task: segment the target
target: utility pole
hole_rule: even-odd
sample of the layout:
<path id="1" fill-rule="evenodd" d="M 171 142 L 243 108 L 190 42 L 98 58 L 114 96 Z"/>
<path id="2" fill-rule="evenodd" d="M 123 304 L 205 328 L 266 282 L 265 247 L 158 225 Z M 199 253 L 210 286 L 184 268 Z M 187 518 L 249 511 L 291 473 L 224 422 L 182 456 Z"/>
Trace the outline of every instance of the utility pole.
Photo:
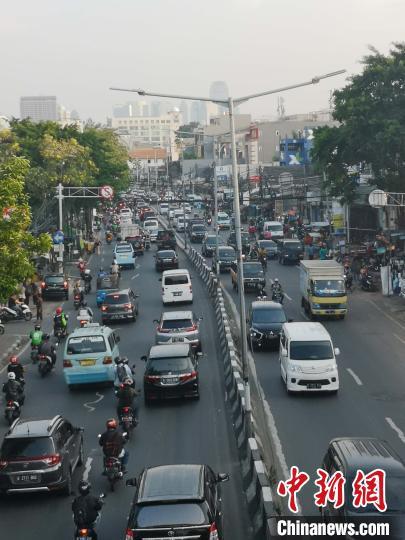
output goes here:
<path id="1" fill-rule="evenodd" d="M 217 219 L 218 213 L 218 182 L 216 170 L 216 149 L 215 138 L 214 141 L 214 160 L 213 164 L 214 172 L 214 224 L 215 228 L 216 248 L 216 275 L 219 276 L 219 263 L 218 259 L 219 251 L 219 235 Z"/>
<path id="2" fill-rule="evenodd" d="M 60 182 L 57 187 L 57 195 L 59 211 L 59 230 L 63 232 L 63 186 Z M 63 252 L 64 246 L 63 242 L 59 244 L 59 248 L 58 267 L 60 273 L 64 272 L 63 271 Z"/>

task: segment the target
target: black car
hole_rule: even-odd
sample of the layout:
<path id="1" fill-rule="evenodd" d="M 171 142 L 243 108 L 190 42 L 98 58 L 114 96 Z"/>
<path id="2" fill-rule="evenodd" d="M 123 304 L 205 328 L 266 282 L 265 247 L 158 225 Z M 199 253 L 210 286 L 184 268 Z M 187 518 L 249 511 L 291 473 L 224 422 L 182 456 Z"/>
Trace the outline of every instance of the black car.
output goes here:
<path id="1" fill-rule="evenodd" d="M 199 218 L 191 218 L 193 219 L 189 219 L 187 223 L 187 233 L 190 235 L 193 226 L 198 224 L 199 225 L 204 225 L 205 227 L 205 222 L 203 219 Z"/>
<path id="2" fill-rule="evenodd" d="M 101 306 L 102 324 L 116 320 L 131 320 L 135 322 L 138 315 L 138 306 L 137 299 L 139 295 L 135 294 L 130 288 L 122 290 L 115 291 L 105 295 L 104 301 Z"/>
<path id="3" fill-rule="evenodd" d="M 255 247 L 258 251 L 260 249 L 264 249 L 265 250 L 267 255 L 267 259 L 272 259 L 277 257 L 278 255 L 278 244 L 272 240 L 259 240 L 255 243 Z"/>
<path id="4" fill-rule="evenodd" d="M 192 243 L 202 243 L 202 240 L 203 241 L 207 231 L 205 225 L 201 224 L 195 224 L 194 226 L 193 224 L 189 233 L 189 236 Z"/>
<path id="5" fill-rule="evenodd" d="M 168 269 L 178 269 L 179 267 L 178 259 L 175 250 L 161 250 L 156 253 L 155 258 L 155 267 L 156 271 L 162 271 Z"/>
<path id="6" fill-rule="evenodd" d="M 241 232 L 242 253 L 245 254 L 249 253 L 250 249 L 250 240 L 249 233 L 245 232 Z M 237 233 L 233 232 L 229 235 L 228 239 L 227 244 L 232 247 L 236 250 L 237 249 L 236 240 L 236 234 Z"/>
<path id="7" fill-rule="evenodd" d="M 146 361 L 146 365 L 144 375 L 144 398 L 145 404 L 149 404 L 152 400 L 174 398 L 189 397 L 199 399 L 199 386 L 198 357 L 200 353 L 195 353 L 189 344 L 180 343 L 178 344 L 158 345 L 152 346 L 149 353 L 149 357 L 143 356 L 142 360 Z"/>
<path id="8" fill-rule="evenodd" d="M 217 242 L 216 241 L 216 235 L 211 234 L 206 236 L 202 244 L 202 248 L 201 252 L 204 257 L 212 257 L 216 249 Z M 220 237 L 218 237 L 218 245 L 222 245 L 223 243 Z"/>
<path id="9" fill-rule="evenodd" d="M 215 251 L 214 253 L 212 263 L 212 267 L 213 271 L 216 271 L 216 266 L 218 261 L 219 268 L 219 272 L 222 273 L 230 270 L 232 264 L 236 262 L 236 253 L 233 247 L 227 246 L 218 246 L 218 259 Z"/>
<path id="10" fill-rule="evenodd" d="M 265 275 L 261 263 L 257 262 L 243 262 L 243 275 L 244 289 L 245 291 L 253 289 L 257 291 L 261 288 L 264 289 L 266 282 Z M 230 270 L 232 283 L 234 289 L 237 290 L 238 288 L 238 267 L 236 263 L 232 263 Z"/>
<path id="11" fill-rule="evenodd" d="M 279 338 L 282 326 L 287 320 L 284 310 L 281 304 L 270 301 L 256 301 L 251 303 L 247 319 L 247 332 L 248 340 L 251 350 L 261 349 L 268 345 L 279 347 Z"/>
<path id="12" fill-rule="evenodd" d="M 62 297 L 67 300 L 69 297 L 69 283 L 66 277 L 61 273 L 56 273 L 52 274 L 46 274 L 41 284 L 42 296 L 43 300 L 53 297 Z"/>
<path id="13" fill-rule="evenodd" d="M 279 241 L 278 246 L 278 260 L 280 264 L 284 264 L 289 263 L 295 264 L 300 261 L 303 257 L 303 252 L 304 252 L 302 243 L 298 240 L 290 239 L 287 239 Z"/>
<path id="14" fill-rule="evenodd" d="M 126 484 L 136 486 L 136 493 L 131 508 L 127 526 L 127 538 L 141 538 L 145 540 L 168 538 L 177 538 L 205 540 L 224 540 L 223 531 L 220 483 L 230 480 L 228 474 L 215 474 L 208 465 L 180 464 L 172 464 L 146 468 L 140 475 L 139 480 L 129 479 Z"/>
<path id="15" fill-rule="evenodd" d="M 62 491 L 68 496 L 72 490 L 72 475 L 76 467 L 83 464 L 83 440 L 82 435 L 83 429 L 75 427 L 62 416 L 58 415 L 51 419 L 25 420 L 19 419 L 14 422 L 5 436 L 0 451 L 0 494 Z"/>
<path id="16" fill-rule="evenodd" d="M 177 245 L 175 234 L 173 230 L 168 229 L 166 230 L 158 230 L 157 239 L 156 238 L 157 248 L 158 250 L 169 249 L 175 249 Z"/>

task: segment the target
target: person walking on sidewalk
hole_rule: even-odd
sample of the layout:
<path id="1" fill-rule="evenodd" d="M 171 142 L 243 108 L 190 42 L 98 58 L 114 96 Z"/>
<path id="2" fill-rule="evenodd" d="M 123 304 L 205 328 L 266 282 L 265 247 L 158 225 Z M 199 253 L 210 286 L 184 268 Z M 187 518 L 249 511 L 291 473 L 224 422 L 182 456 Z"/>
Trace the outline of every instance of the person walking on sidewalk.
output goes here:
<path id="1" fill-rule="evenodd" d="M 33 293 L 31 280 L 29 280 L 25 282 L 25 302 L 28 307 L 29 304 L 29 300 Z"/>
<path id="2" fill-rule="evenodd" d="M 39 293 L 35 298 L 36 298 L 36 304 L 37 314 L 36 312 L 37 321 L 43 321 L 43 304 L 42 297 Z"/>

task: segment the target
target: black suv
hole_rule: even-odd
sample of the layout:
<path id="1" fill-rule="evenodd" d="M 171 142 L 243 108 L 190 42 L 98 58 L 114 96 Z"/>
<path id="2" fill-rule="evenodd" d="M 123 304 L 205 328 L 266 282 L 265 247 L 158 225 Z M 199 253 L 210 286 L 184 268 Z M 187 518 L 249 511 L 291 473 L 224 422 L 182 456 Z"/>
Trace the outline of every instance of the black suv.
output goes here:
<path id="1" fill-rule="evenodd" d="M 283 307 L 278 303 L 271 301 L 253 301 L 250 308 L 247 319 L 247 334 L 250 347 L 252 351 L 263 348 L 267 345 L 274 346 L 278 348 L 280 339 L 280 334 L 282 326 L 287 320 Z"/>
<path id="2" fill-rule="evenodd" d="M 204 257 L 212 257 L 214 253 L 216 250 L 217 241 L 216 236 L 215 234 L 210 234 L 205 237 L 205 238 L 202 244 L 202 248 L 201 252 Z M 218 236 L 218 246 L 223 245 L 222 239 Z"/>
<path id="3" fill-rule="evenodd" d="M 250 250 L 250 240 L 249 233 L 245 232 L 241 232 L 242 253 L 244 254 L 248 254 Z M 229 236 L 227 241 L 227 245 L 232 247 L 236 250 L 237 249 L 236 238 L 236 233 L 232 232 Z"/>
<path id="4" fill-rule="evenodd" d="M 170 230 L 158 230 L 157 238 L 156 240 L 157 244 L 157 248 L 158 250 L 169 249 L 175 249 L 177 244 L 174 231 L 169 229 Z"/>
<path id="5" fill-rule="evenodd" d="M 136 493 L 132 504 L 127 527 L 127 538 L 142 538 L 148 540 L 167 538 L 195 538 L 201 540 L 208 540 L 213 539 L 224 540 L 223 532 L 220 483 L 227 481 L 230 477 L 226 474 L 215 474 L 208 465 L 178 464 L 145 468 L 138 479 L 129 479 L 126 484 L 136 486 Z"/>
<path id="6" fill-rule="evenodd" d="M 303 257 L 303 247 L 302 243 L 298 240 L 290 239 L 282 240 L 278 243 L 278 260 L 280 264 L 292 263 L 295 264 L 300 261 Z"/>
<path id="7" fill-rule="evenodd" d="M 194 224 L 189 232 L 189 236 L 192 243 L 202 243 L 206 235 L 206 228 L 204 224 Z"/>
<path id="8" fill-rule="evenodd" d="M 243 276 L 244 288 L 245 292 L 248 290 L 252 290 L 259 291 L 260 288 L 264 289 L 266 285 L 266 281 L 265 276 L 261 263 L 257 262 L 243 262 Z M 238 291 L 238 266 L 236 262 L 231 264 L 230 270 L 232 285 L 234 290 Z"/>
<path id="9" fill-rule="evenodd" d="M 69 296 L 69 285 L 68 281 L 63 274 L 59 273 L 53 274 L 47 274 L 41 283 L 42 297 L 44 300 L 50 297 L 63 297 L 67 300 Z"/>
<path id="10" fill-rule="evenodd" d="M 106 295 L 101 306 L 102 320 L 102 324 L 105 324 L 110 321 L 126 319 L 135 322 L 138 315 L 138 306 L 137 299 L 139 295 L 135 294 L 130 288 L 113 292 Z"/>
<path id="11" fill-rule="evenodd" d="M 178 269 L 179 267 L 178 259 L 175 250 L 159 250 L 155 256 L 155 267 L 156 271 L 163 271 L 167 269 Z"/>
<path id="12" fill-rule="evenodd" d="M 6 434 L 0 450 L 0 493 L 47 492 L 61 490 L 68 496 L 72 490 L 72 476 L 76 467 L 83 465 L 83 440 L 82 435 L 83 429 L 75 427 L 67 420 L 58 414 L 52 419 L 25 420 L 17 419 Z"/>
<path id="13" fill-rule="evenodd" d="M 215 251 L 214 251 L 212 263 L 212 269 L 215 273 L 216 269 L 217 263 L 218 261 L 219 271 L 221 273 L 230 270 L 232 264 L 236 263 L 236 259 L 237 255 L 233 247 L 227 246 L 218 246 L 218 260 L 217 255 Z"/>

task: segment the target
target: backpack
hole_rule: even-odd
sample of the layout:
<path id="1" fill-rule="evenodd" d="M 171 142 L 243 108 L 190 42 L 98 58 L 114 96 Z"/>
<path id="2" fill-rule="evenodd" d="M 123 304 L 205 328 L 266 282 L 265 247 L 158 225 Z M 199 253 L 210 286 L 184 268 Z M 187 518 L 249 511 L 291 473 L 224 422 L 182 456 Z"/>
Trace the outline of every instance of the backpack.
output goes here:
<path id="1" fill-rule="evenodd" d="M 82 528 L 87 526 L 89 522 L 88 509 L 86 500 L 82 497 L 78 497 L 75 502 L 74 517 L 74 521 L 78 528 Z"/>
<path id="2" fill-rule="evenodd" d="M 117 372 L 118 378 L 120 382 L 124 382 L 125 379 L 128 378 L 127 372 L 124 365 L 123 364 L 119 364 L 117 367 Z"/>

